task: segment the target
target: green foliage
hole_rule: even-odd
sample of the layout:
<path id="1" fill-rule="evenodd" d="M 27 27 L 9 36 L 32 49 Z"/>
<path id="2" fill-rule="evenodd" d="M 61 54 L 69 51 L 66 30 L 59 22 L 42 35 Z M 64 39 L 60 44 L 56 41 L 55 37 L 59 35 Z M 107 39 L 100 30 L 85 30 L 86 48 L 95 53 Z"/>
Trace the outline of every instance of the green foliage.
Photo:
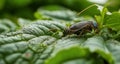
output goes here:
<path id="1" fill-rule="evenodd" d="M 120 25 L 119 27 L 120 23 L 120 13 L 118 12 L 114 12 L 110 15 L 107 15 L 104 21 L 105 21 L 104 24 L 105 22 L 105 26 L 106 26 L 113 29 L 114 30 L 119 31 L 120 29 Z"/>
<path id="2" fill-rule="evenodd" d="M 102 6 L 101 4 L 101 6 L 97 4 L 97 5 L 87 0 L 56 0 L 58 1 L 52 0 L 15 0 L 11 1 L 5 0 L 1 0 L 0 2 L 0 6 L 1 18 L 5 18 L 6 17 L 10 19 L 0 19 L 0 64 L 120 64 L 120 25 L 120 12 L 118 11 L 119 7 L 119 1 L 117 0 L 110 0 Z M 93 30 L 93 28 L 92 27 L 91 32 L 87 32 L 86 34 L 78 35 L 74 34 L 63 36 L 64 31 L 68 31 L 66 29 L 70 27 L 73 24 L 82 21 L 95 21 L 95 19 L 98 24 L 98 26 L 97 30 Z M 109 4 L 114 4 L 113 6 Z M 116 11 L 117 12 L 112 12 L 112 11 Z M 20 18 L 23 17 L 25 18 Z M 82 29 L 85 30 L 87 29 Z"/>
<path id="3" fill-rule="evenodd" d="M 105 21 L 104 22 L 105 16 L 108 11 L 106 7 L 103 7 L 99 5 L 97 5 L 99 10 L 100 10 L 100 15 L 99 16 L 95 15 L 95 17 L 98 23 L 100 29 L 103 28 L 103 25 Z"/>

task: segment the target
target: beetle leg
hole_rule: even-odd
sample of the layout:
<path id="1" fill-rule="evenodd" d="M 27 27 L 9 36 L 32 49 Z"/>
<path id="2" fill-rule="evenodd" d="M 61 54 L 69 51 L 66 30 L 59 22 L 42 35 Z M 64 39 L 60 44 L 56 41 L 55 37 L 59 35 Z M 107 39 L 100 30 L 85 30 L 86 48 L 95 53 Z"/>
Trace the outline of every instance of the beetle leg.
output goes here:
<path id="1" fill-rule="evenodd" d="M 81 30 L 81 31 L 78 36 L 79 37 L 83 34 L 84 30 Z"/>

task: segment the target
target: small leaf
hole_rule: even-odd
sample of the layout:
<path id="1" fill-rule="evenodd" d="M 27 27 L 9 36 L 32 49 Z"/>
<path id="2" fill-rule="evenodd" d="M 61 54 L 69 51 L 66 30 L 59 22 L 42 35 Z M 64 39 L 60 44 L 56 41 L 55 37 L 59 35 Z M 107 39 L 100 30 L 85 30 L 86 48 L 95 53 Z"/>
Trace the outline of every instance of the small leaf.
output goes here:
<path id="1" fill-rule="evenodd" d="M 110 15 L 107 15 L 104 20 L 104 25 L 114 30 L 115 30 L 119 31 L 120 29 L 120 13 L 118 12 L 114 12 Z"/>
<path id="2" fill-rule="evenodd" d="M 100 30 L 102 27 L 103 29 L 103 25 L 105 21 L 104 20 L 105 16 L 108 12 L 107 8 L 105 7 L 107 6 L 102 7 L 104 6 L 97 5 L 99 10 L 100 10 L 100 15 L 95 15 L 95 17 L 99 25 Z"/>

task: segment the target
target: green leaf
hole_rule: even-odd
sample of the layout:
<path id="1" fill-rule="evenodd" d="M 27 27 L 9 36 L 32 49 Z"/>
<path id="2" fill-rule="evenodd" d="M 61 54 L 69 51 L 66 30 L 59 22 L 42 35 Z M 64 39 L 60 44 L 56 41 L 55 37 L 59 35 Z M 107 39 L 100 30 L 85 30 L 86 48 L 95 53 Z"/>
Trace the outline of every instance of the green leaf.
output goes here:
<path id="1" fill-rule="evenodd" d="M 1 37 L 0 40 L 0 41 L 4 41 L 5 42 L 4 44 L 0 44 L 0 55 L 4 56 L 0 58 L 0 62 L 1 61 L 9 63 L 20 63 L 26 61 L 24 62 L 29 64 L 32 63 L 32 64 L 37 63 L 43 64 L 46 58 L 48 58 L 48 57 L 51 53 L 53 49 L 54 46 L 52 44 L 56 42 L 56 38 L 49 36 L 41 36 L 39 37 L 35 37 L 26 39 L 22 40 L 24 39 L 19 40 L 17 40 L 21 38 L 19 37 L 20 38 L 15 37 L 17 38 L 13 39 L 12 38 L 13 37 L 6 37 L 8 38 L 3 37 Z M 10 38 L 11 38 L 11 40 L 12 40 L 14 41 L 8 42 L 11 41 L 7 39 Z M 24 36 L 20 37 L 22 38 L 26 37 Z M 46 46 L 41 46 L 41 45 L 45 45 Z M 1 40 L 1 39 L 5 39 L 3 40 Z M 41 59 L 41 63 L 40 61 Z"/>
<path id="2" fill-rule="evenodd" d="M 58 1 L 52 0 L 34 0 L 36 1 L 30 0 L 12 0 L 14 1 L 1 0 L 0 3 L 0 8 L 1 14 L 0 18 L 4 18 L 5 17 L 9 18 L 14 21 L 10 21 L 9 19 L 1 19 L 0 22 L 0 64 L 119 64 L 120 62 L 120 56 L 119 58 L 120 50 L 120 21 L 120 12 L 118 12 L 120 2 L 117 0 L 111 0 L 106 3 L 105 4 L 103 8 L 103 6 L 99 7 L 100 6 L 86 0 L 56 0 Z M 91 33 L 84 34 L 80 36 L 73 33 L 71 34 L 73 35 L 68 35 L 63 37 L 63 33 L 66 28 L 70 28 L 71 24 L 82 21 L 94 21 L 93 16 L 95 16 L 98 23 L 98 33 L 100 34 L 91 34 L 95 31 L 92 30 Z M 112 14 L 108 14 L 108 12 L 107 8 L 111 11 L 117 10 L 115 11 L 117 12 L 112 12 Z M 80 16 L 79 16 L 75 13 L 80 12 Z M 34 22 L 28 19 L 31 19 L 30 18 L 34 20 Z M 19 17 L 24 17 L 22 18 L 16 19 Z M 34 19 L 33 14 L 33 12 L 35 17 Z M 23 19 L 23 18 L 27 18 L 27 19 Z M 86 28 L 82 30 L 84 31 Z M 41 7 L 38 9 L 36 8 Z M 37 10 L 36 12 L 34 11 Z"/>
<path id="3" fill-rule="evenodd" d="M 69 21 L 74 19 L 76 16 L 76 12 L 74 12 L 68 9 L 60 7 L 61 6 L 47 6 L 39 8 L 37 12 L 35 13 L 35 17 L 38 19 L 46 19 L 59 20 L 65 20 Z M 52 9 L 51 10 L 51 8 L 52 8 Z"/>
<path id="4" fill-rule="evenodd" d="M 62 31 L 66 28 L 64 27 L 66 27 L 64 23 L 57 22 L 53 21 L 43 20 L 39 20 L 35 22 L 34 22 L 31 24 L 27 26 L 22 29 L 22 32 L 26 34 L 31 34 L 36 36 L 47 35 L 52 35 L 56 37 L 62 36 L 62 35 L 58 33 Z M 52 34 L 57 33 L 59 34 L 54 35 Z"/>
<path id="5" fill-rule="evenodd" d="M 20 63 L 30 64 L 30 63 L 32 64 L 37 63 L 35 64 L 39 63 L 37 64 L 43 64 L 46 58 L 48 58 L 48 57 L 52 52 L 54 48 L 54 45 L 58 39 L 54 37 L 57 35 L 55 35 L 53 38 L 52 35 L 58 31 L 61 32 L 64 30 L 65 26 L 65 25 L 59 22 L 40 20 L 36 21 L 38 22 L 34 22 L 24 27 L 20 30 L 15 32 L 12 32 L 0 35 L 0 62 L 2 63 L 6 62 L 4 63 L 13 63 L 22 64 Z M 60 35 L 57 34 L 59 37 Z M 52 36 L 47 36 L 50 35 Z M 32 26 L 34 27 L 31 27 Z"/>
<path id="6" fill-rule="evenodd" d="M 89 53 L 88 49 L 84 49 L 83 47 L 83 49 L 78 47 L 72 47 L 68 49 L 65 49 L 63 50 L 58 53 L 57 54 L 56 56 L 47 60 L 45 64 L 60 64 L 65 63 L 63 62 L 73 59 L 77 58 L 75 59 L 86 57 L 90 52 Z M 69 53 L 69 54 L 68 55 L 68 53 Z"/>
<path id="7" fill-rule="evenodd" d="M 36 21 L 38 22 L 34 22 L 30 24 L 27 26 L 26 26 L 20 30 L 18 31 L 5 34 L 1 35 L 0 38 L 0 44 L 2 44 L 11 43 L 15 41 L 15 42 L 23 40 L 28 40 L 37 36 L 47 35 L 51 35 L 51 36 L 55 33 L 59 31 L 60 32 L 62 32 L 64 30 L 65 26 L 65 25 L 60 23 L 60 22 L 49 21 L 45 20 L 47 21 L 41 20 Z M 54 35 L 54 37 L 59 36 L 60 37 L 63 35 L 61 34 L 56 34 L 58 35 Z"/>
<path id="8" fill-rule="evenodd" d="M 97 5 L 99 10 L 100 10 L 100 15 L 95 15 L 95 17 L 98 23 L 100 29 L 104 28 L 103 27 L 103 25 L 105 21 L 104 21 L 106 13 L 108 13 L 108 11 L 105 5 L 103 8 L 103 6 Z"/>
<path id="9" fill-rule="evenodd" d="M 107 41 L 106 40 L 107 44 L 106 43 L 107 47 L 111 53 L 113 57 L 114 62 L 115 60 L 114 64 L 119 64 L 120 62 L 120 55 L 119 57 L 120 51 L 120 42 L 119 42 L 115 40 L 112 39 Z"/>
<path id="10" fill-rule="evenodd" d="M 48 59 L 46 64 L 61 64 L 63 61 L 68 59 L 69 60 L 70 58 L 74 58 L 77 57 L 77 53 L 74 52 L 78 52 L 79 49 L 76 49 L 79 48 L 79 45 L 84 42 L 85 39 L 84 38 L 79 39 L 79 38 L 71 37 L 69 38 L 69 37 L 65 37 L 57 41 L 55 45 L 55 47 L 50 57 L 51 59 Z M 83 52 L 87 52 L 83 50 Z M 84 53 L 80 53 L 80 54 L 84 54 Z M 74 47 L 74 46 L 77 46 L 77 47 Z M 76 56 L 74 56 L 75 54 Z M 72 50 L 74 50 L 72 51 Z M 68 53 L 70 53 L 68 54 Z M 68 55 L 66 56 L 66 55 Z M 55 57 L 53 58 L 53 57 Z M 71 50 L 71 51 L 70 51 Z M 79 53 L 78 54 L 79 54 Z M 86 53 L 85 53 L 86 54 Z M 81 56 L 81 55 L 80 55 Z"/>
<path id="11" fill-rule="evenodd" d="M 105 47 L 104 41 L 102 37 L 97 36 L 93 36 L 95 37 L 89 38 L 82 44 L 82 46 L 87 47 L 89 48 L 91 52 L 93 52 L 97 50 L 100 50 L 105 52 L 108 53 L 108 51 Z"/>
<path id="12" fill-rule="evenodd" d="M 75 59 L 77 60 L 73 60 L 62 63 L 65 64 L 93 64 L 94 63 L 94 59 L 88 59 L 90 60 L 86 59 L 88 60 L 84 59 Z"/>
<path id="13" fill-rule="evenodd" d="M 105 45 L 105 42 L 102 37 L 98 36 L 94 36 L 96 37 L 89 38 L 82 44 L 84 47 L 88 47 L 90 51 L 90 52 L 94 52 L 98 54 L 104 58 L 108 63 L 112 64 L 113 63 L 113 59 L 110 53 Z"/>
<path id="14" fill-rule="evenodd" d="M 105 45 L 105 43 L 103 39 L 101 38 L 103 37 L 101 37 L 95 36 L 97 37 L 88 38 L 85 42 L 85 39 L 80 39 L 79 41 L 79 38 L 77 42 L 77 40 L 73 40 L 73 37 L 72 40 L 69 38 L 65 40 L 61 40 L 56 43 L 58 44 L 56 44 L 52 54 L 51 54 L 50 58 L 47 59 L 45 64 L 64 64 L 71 63 L 69 64 L 74 63 L 79 63 L 94 64 L 98 64 L 96 63 L 104 64 L 104 60 L 105 62 L 106 63 L 113 64 L 113 59 L 110 53 L 107 49 Z M 77 60 L 82 60 L 78 62 Z"/>
<path id="15" fill-rule="evenodd" d="M 104 24 L 106 26 L 114 30 L 115 30 L 119 31 L 120 29 L 120 13 L 118 12 L 113 12 L 111 15 L 107 15 L 104 20 L 105 21 Z"/>

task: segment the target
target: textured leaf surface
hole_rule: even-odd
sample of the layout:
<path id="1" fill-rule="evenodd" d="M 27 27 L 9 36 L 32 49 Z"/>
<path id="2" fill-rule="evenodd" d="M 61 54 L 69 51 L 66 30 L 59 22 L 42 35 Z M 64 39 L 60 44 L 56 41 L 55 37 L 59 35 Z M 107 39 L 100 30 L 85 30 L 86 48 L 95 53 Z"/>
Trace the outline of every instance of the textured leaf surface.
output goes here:
<path id="1" fill-rule="evenodd" d="M 0 36 L 0 63 L 5 64 L 12 64 L 10 63 L 19 64 L 42 64 L 44 63 L 44 59 L 46 59 L 52 51 L 53 50 L 53 46 L 52 44 L 56 42 L 57 39 L 55 37 L 49 36 L 58 31 L 63 31 L 65 27 L 64 24 L 54 22 L 50 21 L 41 21 L 43 20 L 35 22 L 34 22 L 31 24 L 18 31 L 5 34 L 1 35 Z M 44 28 L 46 29 L 43 29 Z"/>
<path id="2" fill-rule="evenodd" d="M 41 64 L 45 61 L 43 60 L 48 57 L 51 52 L 53 48 L 53 47 L 50 45 L 56 41 L 57 40 L 53 37 L 47 36 L 39 36 L 41 37 L 36 37 L 32 39 L 24 40 L 23 40 L 16 42 L 15 41 L 9 44 L 5 44 L 0 46 L 0 51 L 1 59 L 0 61 L 3 61 L 4 63 L 5 64 L 15 63 L 16 64 L 20 64 L 25 62 L 27 64 L 31 64 L 29 63 L 35 64 L 33 63 L 38 64 L 40 63 Z M 42 39 L 43 39 L 42 41 L 38 41 Z M 43 45 L 45 46 L 42 46 Z"/>
<path id="3" fill-rule="evenodd" d="M 65 27 L 65 25 L 59 22 L 55 22 L 49 21 L 45 20 L 47 21 L 43 20 L 39 21 L 39 20 L 35 22 L 30 25 L 23 28 L 22 31 L 23 33 L 27 34 L 31 34 L 36 36 L 45 35 L 51 35 L 59 31 L 63 31 Z M 56 34 L 56 36 L 57 36 L 57 35 Z"/>
<path id="4" fill-rule="evenodd" d="M 7 33 L 8 32 L 15 31 L 16 30 L 18 26 L 16 25 L 11 21 L 7 19 L 3 19 L 1 20 L 0 21 L 0 34 Z"/>

